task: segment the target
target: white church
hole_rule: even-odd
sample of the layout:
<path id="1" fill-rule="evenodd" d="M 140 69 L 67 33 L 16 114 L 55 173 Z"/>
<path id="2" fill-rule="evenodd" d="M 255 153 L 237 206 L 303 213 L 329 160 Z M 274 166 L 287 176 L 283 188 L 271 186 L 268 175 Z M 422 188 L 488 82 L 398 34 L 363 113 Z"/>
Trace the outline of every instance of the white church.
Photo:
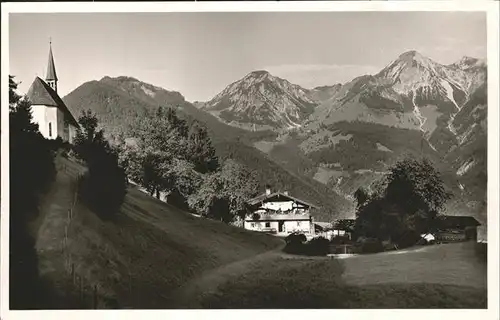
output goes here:
<path id="1" fill-rule="evenodd" d="M 33 122 L 38 124 L 40 133 L 47 139 L 55 139 L 59 137 L 64 141 L 71 143 L 76 135 L 76 131 L 79 126 L 77 121 L 60 97 L 57 92 L 58 79 L 56 73 L 51 44 L 50 43 L 48 66 L 45 81 L 37 76 L 28 91 L 27 95 L 31 103 Z"/>

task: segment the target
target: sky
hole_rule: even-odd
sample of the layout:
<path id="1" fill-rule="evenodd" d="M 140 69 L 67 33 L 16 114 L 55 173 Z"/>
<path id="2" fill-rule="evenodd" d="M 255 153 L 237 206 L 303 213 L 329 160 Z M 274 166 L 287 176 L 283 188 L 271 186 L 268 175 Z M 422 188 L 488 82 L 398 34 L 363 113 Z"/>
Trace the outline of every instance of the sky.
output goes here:
<path id="1" fill-rule="evenodd" d="M 487 54 L 486 39 L 486 13 L 478 12 L 286 12 L 205 13 L 18 13 L 9 15 L 9 73 L 16 76 L 16 81 L 21 81 L 19 91 L 25 94 L 36 76 L 45 77 L 48 59 L 49 43 L 51 38 L 61 97 L 88 81 L 99 80 L 105 76 L 129 76 L 169 90 L 179 91 L 189 101 L 207 101 L 233 82 L 256 70 L 266 70 L 277 76 L 307 88 L 346 82 L 360 75 L 376 73 L 406 51 L 415 50 L 441 64 L 453 63 L 465 55 L 485 59 Z"/>

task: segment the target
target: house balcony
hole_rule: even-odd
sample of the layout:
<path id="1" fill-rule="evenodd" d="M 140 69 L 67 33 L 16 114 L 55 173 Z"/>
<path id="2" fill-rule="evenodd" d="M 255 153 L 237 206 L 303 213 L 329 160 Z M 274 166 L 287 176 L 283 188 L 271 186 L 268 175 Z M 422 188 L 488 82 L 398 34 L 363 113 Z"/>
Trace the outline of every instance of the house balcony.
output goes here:
<path id="1" fill-rule="evenodd" d="M 261 217 L 260 218 L 256 220 L 253 219 L 253 215 L 251 214 L 245 218 L 245 221 L 249 222 L 254 221 L 308 221 L 312 218 L 310 214 L 257 214 Z"/>

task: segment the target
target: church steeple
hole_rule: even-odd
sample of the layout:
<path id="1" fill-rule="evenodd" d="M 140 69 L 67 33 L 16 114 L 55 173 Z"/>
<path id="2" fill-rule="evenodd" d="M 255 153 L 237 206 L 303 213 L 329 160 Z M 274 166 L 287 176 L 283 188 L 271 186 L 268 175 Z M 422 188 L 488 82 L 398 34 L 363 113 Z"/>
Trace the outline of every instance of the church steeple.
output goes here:
<path id="1" fill-rule="evenodd" d="M 51 44 L 51 39 L 49 45 L 50 45 L 49 54 L 48 65 L 47 70 L 46 79 L 45 79 L 47 83 L 53 90 L 57 92 L 57 81 L 58 81 L 55 68 Z"/>

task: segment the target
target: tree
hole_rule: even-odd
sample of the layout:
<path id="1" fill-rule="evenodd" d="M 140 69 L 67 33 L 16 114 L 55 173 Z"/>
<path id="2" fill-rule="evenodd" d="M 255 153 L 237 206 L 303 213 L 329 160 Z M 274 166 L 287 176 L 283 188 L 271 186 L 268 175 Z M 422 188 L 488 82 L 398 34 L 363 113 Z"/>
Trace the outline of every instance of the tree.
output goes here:
<path id="1" fill-rule="evenodd" d="M 135 181 L 148 190 L 151 195 L 155 195 L 159 198 L 161 192 L 168 193 L 168 202 L 179 206 L 184 209 L 188 208 L 187 199 L 195 190 L 198 183 L 201 179 L 199 175 L 216 171 L 218 167 L 218 161 L 205 128 L 195 121 L 190 123 L 178 117 L 174 109 L 160 107 L 153 113 L 147 115 L 133 126 L 131 132 L 136 142 L 136 146 L 130 148 L 124 153 L 128 159 L 121 161 L 127 164 L 127 172 Z"/>
<path id="2" fill-rule="evenodd" d="M 109 143 L 105 139 L 103 130 L 97 130 L 98 124 L 97 118 L 90 110 L 82 113 L 79 119 L 80 128 L 78 128 L 74 143 L 76 152 L 79 157 L 87 163 L 88 171 L 79 181 L 79 195 L 84 202 L 96 213 L 102 218 L 107 219 L 111 218 L 116 214 L 124 200 L 126 194 L 127 182 L 125 171 L 119 164 L 118 150 L 111 147 Z"/>
<path id="3" fill-rule="evenodd" d="M 188 203 L 191 209 L 205 216 L 228 223 L 234 221 L 237 217 L 244 218 L 248 212 L 247 204 L 247 200 L 255 195 L 258 190 L 258 183 L 252 173 L 243 166 L 231 160 L 227 160 L 219 171 L 205 175 L 205 178 L 196 192 L 188 199 Z"/>
<path id="4" fill-rule="evenodd" d="M 90 110 L 82 111 L 82 112 L 79 118 L 79 122 L 80 126 L 77 128 L 77 132 L 74 141 L 74 148 L 78 157 L 83 160 L 88 162 L 97 159 L 105 153 L 109 153 L 111 150 L 109 143 L 104 139 L 104 130 L 97 130 L 98 124 L 98 120 L 95 114 Z"/>
<path id="5" fill-rule="evenodd" d="M 356 234 L 377 238 L 381 240 L 392 240 L 398 242 L 407 242 L 409 246 L 413 240 L 418 238 L 418 234 L 431 231 L 435 228 L 435 219 L 439 211 L 443 209 L 446 202 L 452 195 L 446 191 L 439 174 L 428 160 L 424 159 L 420 161 L 412 159 L 406 159 L 396 163 L 390 170 L 389 174 L 379 183 L 379 190 L 371 195 L 357 210 Z"/>
<path id="6" fill-rule="evenodd" d="M 357 202 L 357 206 L 358 208 L 364 204 L 369 198 L 370 196 L 367 190 L 361 186 L 355 191 L 354 196 Z"/>
<path id="7" fill-rule="evenodd" d="M 424 212 L 428 214 L 432 212 L 438 212 L 443 209 L 446 202 L 451 198 L 451 194 L 445 190 L 444 184 L 439 173 L 434 168 L 429 160 L 425 159 L 421 161 L 410 159 L 406 159 L 396 163 L 394 167 L 390 170 L 387 180 L 386 198 L 390 203 L 394 203 L 403 214 L 410 215 L 414 215 L 418 212 Z"/>
<path id="8" fill-rule="evenodd" d="M 27 98 L 16 93 L 17 85 L 13 76 L 9 76 L 9 115 L 10 129 L 9 142 L 10 196 L 9 246 L 10 252 L 10 309 L 27 309 L 40 307 L 40 300 L 44 297 L 38 275 L 38 265 L 35 247 L 35 241 L 30 233 L 29 224 L 36 218 L 38 211 L 39 198 L 47 189 L 55 175 L 54 153 L 50 145 L 39 132 L 37 123 L 33 123 L 30 104 Z"/>
<path id="9" fill-rule="evenodd" d="M 218 169 L 218 160 L 216 156 L 214 147 L 213 147 L 207 131 L 205 127 L 201 126 L 198 121 L 193 121 L 189 128 L 188 135 L 188 148 L 187 152 L 189 160 L 195 165 L 195 169 L 201 173 L 212 172 Z"/>

